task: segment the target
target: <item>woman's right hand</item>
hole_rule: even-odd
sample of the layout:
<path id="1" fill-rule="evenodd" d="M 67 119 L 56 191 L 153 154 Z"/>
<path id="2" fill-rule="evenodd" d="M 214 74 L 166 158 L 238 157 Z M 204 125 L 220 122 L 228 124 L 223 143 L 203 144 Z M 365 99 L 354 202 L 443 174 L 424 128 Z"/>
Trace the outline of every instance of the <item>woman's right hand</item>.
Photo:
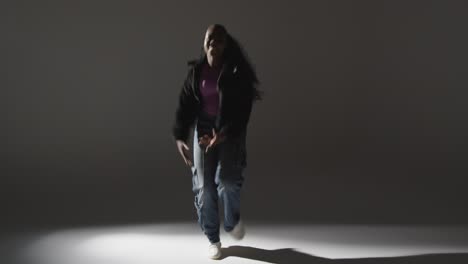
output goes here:
<path id="1" fill-rule="evenodd" d="M 180 154 L 184 160 L 185 164 L 188 166 L 192 166 L 193 163 L 192 162 L 189 156 L 189 148 L 186 143 L 182 140 L 176 140 L 177 148 Z"/>

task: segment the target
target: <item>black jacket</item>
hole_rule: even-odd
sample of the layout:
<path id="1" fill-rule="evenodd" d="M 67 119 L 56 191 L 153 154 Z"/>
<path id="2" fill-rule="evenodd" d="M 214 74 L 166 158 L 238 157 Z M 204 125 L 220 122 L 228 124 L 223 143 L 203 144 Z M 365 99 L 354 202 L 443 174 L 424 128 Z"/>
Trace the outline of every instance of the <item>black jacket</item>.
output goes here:
<path id="1" fill-rule="evenodd" d="M 227 137 L 235 137 L 246 131 L 252 108 L 253 103 L 254 91 L 252 82 L 249 82 L 245 68 L 236 63 L 224 63 L 218 79 L 218 90 L 220 98 L 219 103 L 219 110 L 214 128 L 216 132 L 223 130 Z M 179 100 L 172 129 L 172 134 L 175 141 L 179 139 L 186 142 L 191 128 L 194 125 L 200 111 L 202 111 L 203 101 L 199 88 L 199 84 L 201 67 L 206 61 L 206 56 L 202 56 L 202 58 L 188 62 L 189 66 L 188 72 L 179 95 Z"/>

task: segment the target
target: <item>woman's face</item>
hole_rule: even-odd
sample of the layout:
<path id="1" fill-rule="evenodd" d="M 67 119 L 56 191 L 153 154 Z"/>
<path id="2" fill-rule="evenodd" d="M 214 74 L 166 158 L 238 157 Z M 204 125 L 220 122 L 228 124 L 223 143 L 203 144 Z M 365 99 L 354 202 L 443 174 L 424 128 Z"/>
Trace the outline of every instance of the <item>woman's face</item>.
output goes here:
<path id="1" fill-rule="evenodd" d="M 209 27 L 207 31 L 206 32 L 204 42 L 204 50 L 207 56 L 211 59 L 218 61 L 222 58 L 223 53 L 225 49 L 226 43 L 226 35 L 221 29 L 214 27 Z"/>

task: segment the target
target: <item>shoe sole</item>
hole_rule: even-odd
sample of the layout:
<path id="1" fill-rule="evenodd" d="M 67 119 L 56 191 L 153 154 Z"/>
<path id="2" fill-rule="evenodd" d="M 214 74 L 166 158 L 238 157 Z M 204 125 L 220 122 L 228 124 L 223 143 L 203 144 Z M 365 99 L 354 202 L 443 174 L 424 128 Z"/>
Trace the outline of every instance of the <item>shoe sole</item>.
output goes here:
<path id="1" fill-rule="evenodd" d="M 209 257 L 212 259 L 218 259 L 222 256 L 221 252 L 220 254 L 213 256 Z"/>

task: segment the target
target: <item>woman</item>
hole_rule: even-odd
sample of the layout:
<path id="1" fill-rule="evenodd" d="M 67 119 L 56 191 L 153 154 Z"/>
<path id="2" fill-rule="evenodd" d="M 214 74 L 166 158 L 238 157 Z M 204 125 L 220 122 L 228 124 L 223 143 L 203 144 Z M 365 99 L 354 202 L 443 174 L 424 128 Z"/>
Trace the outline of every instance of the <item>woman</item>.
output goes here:
<path id="1" fill-rule="evenodd" d="M 179 96 L 179 102 L 176 112 L 173 134 L 178 150 L 186 165 L 191 166 L 192 176 L 192 183 L 199 225 L 210 242 L 208 253 L 210 257 L 215 259 L 221 257 L 221 245 L 219 231 L 220 221 L 218 215 L 218 198 L 220 198 L 224 208 L 224 230 L 237 240 L 242 239 L 245 233 L 244 227 L 240 217 L 240 192 L 244 179 L 243 172 L 247 165 L 246 145 L 247 125 L 250 118 L 253 102 L 261 99 L 260 92 L 256 87 L 258 83 L 256 74 L 239 44 L 227 31 L 224 26 L 217 24 L 209 26 L 205 35 L 202 53 L 199 59 L 190 61 L 188 73 Z M 193 141 L 193 162 L 189 156 L 190 147 L 186 146 L 190 128 L 195 125 Z"/>

